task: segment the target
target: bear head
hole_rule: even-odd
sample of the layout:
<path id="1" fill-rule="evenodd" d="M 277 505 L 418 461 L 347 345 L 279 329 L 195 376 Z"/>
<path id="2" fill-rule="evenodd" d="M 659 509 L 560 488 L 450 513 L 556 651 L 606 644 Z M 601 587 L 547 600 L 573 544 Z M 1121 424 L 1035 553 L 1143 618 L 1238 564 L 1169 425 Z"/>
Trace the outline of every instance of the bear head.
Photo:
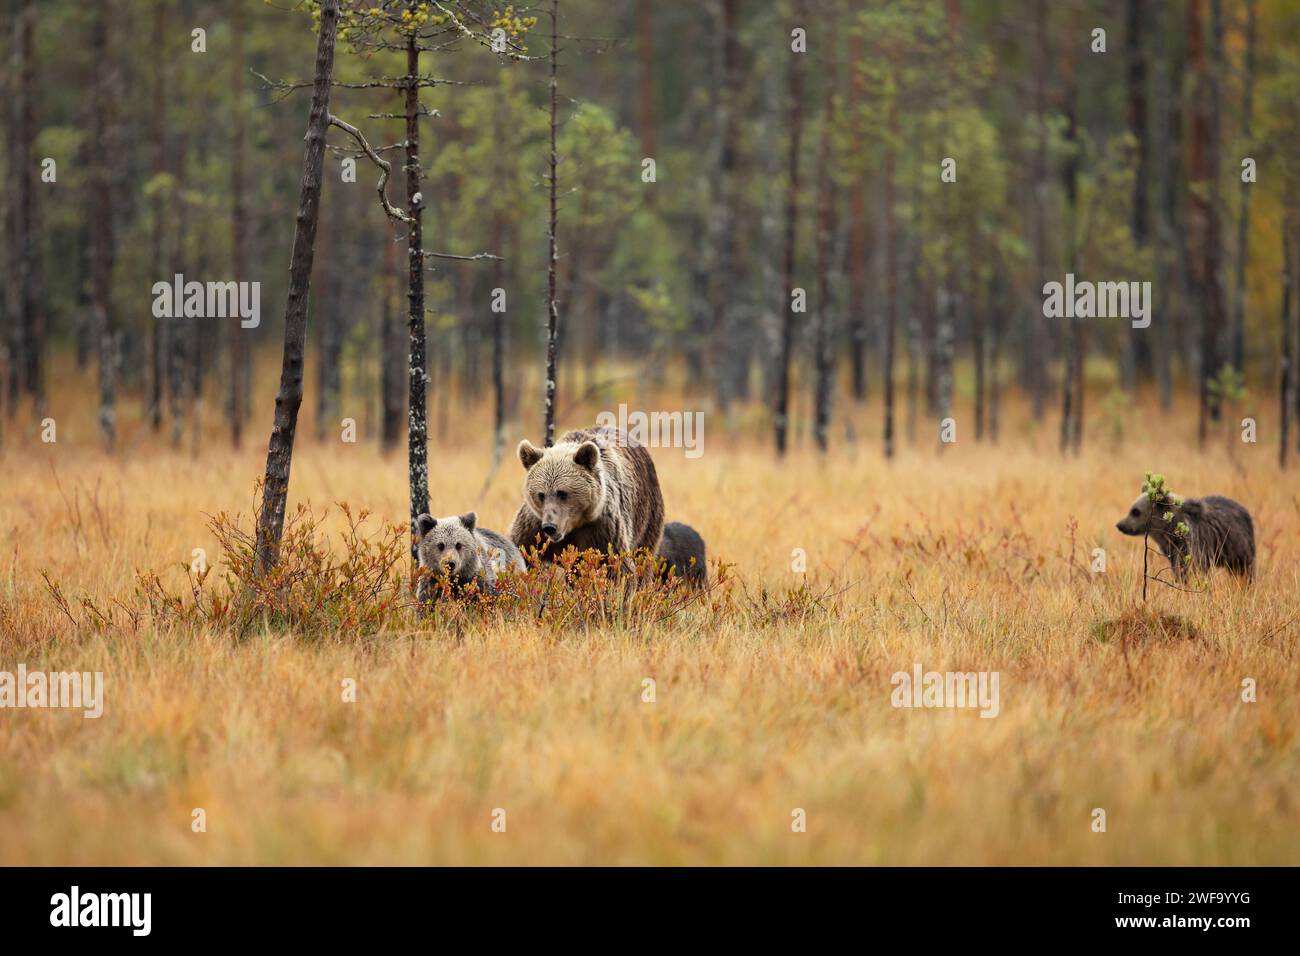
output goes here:
<path id="1" fill-rule="evenodd" d="M 542 534 L 557 545 L 576 529 L 594 520 L 604 506 L 603 466 L 599 447 L 594 441 L 563 442 L 546 449 L 539 449 L 525 439 L 518 445 L 518 455 L 526 471 L 523 489 L 524 504 L 540 521 Z"/>
<path id="2" fill-rule="evenodd" d="M 476 513 L 470 512 L 462 515 L 434 519 L 430 514 L 421 514 L 416 522 L 419 539 L 417 550 L 419 567 L 427 569 L 432 577 L 439 578 L 445 575 L 455 584 L 468 584 L 478 576 L 480 569 L 480 556 L 475 535 Z"/>
<path id="3" fill-rule="evenodd" d="M 1146 534 L 1174 533 L 1183 518 L 1199 511 L 1199 503 L 1186 501 L 1162 487 L 1151 488 L 1144 486 L 1143 492 L 1134 500 L 1127 513 L 1115 526 L 1124 535 L 1139 536 Z"/>

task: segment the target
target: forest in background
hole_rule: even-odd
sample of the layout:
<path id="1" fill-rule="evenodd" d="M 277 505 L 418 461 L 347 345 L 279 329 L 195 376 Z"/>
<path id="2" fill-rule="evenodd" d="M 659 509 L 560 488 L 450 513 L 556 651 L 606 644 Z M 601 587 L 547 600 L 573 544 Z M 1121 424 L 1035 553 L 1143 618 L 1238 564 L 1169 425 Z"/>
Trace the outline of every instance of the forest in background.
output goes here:
<path id="1" fill-rule="evenodd" d="M 720 0 L 709 3 L 565 0 L 558 4 L 557 259 L 548 273 L 548 5 L 377 1 L 344 4 L 330 112 L 359 126 L 394 168 L 387 199 L 407 209 L 419 191 L 424 251 L 473 261 L 427 257 L 422 273 L 426 387 L 445 415 L 492 403 L 498 443 L 507 419 L 533 434 L 542 405 L 549 281 L 557 304 L 557 388 L 561 399 L 617 391 L 615 374 L 680 381 L 691 401 L 735 427 L 739 407 L 784 450 L 792 431 L 828 448 L 845 403 L 883 398 L 882 444 L 934 442 L 938 423 L 959 411 L 969 437 L 996 440 L 1005 395 L 1023 393 L 1031 416 L 1058 429 L 1061 448 L 1079 450 L 1093 398 L 1114 413 L 1139 393 L 1168 410 L 1179 390 L 1195 399 L 1200 437 L 1248 393 L 1284 456 L 1294 381 L 1297 188 L 1300 177 L 1300 8 L 1285 0 L 1070 0 L 1063 2 Z M 252 394 L 251 358 L 279 346 L 307 98 L 317 5 L 291 2 L 7 0 L 5 29 L 4 432 L 36 433 L 59 354 L 75 359 L 75 387 L 97 390 L 104 445 L 113 447 L 125 396 L 137 400 L 147 426 L 181 446 L 205 393 L 238 444 L 265 401 Z M 338 128 L 331 129 L 310 298 L 309 400 L 321 433 L 352 408 L 365 436 L 393 448 L 408 429 L 411 285 L 403 225 L 386 217 L 372 188 L 378 172 Z M 227 319 L 180 323 L 152 316 L 152 283 L 180 274 L 203 281 L 260 281 L 263 321 L 253 330 Z M 1042 286 L 1069 274 L 1092 281 L 1151 281 L 1155 300 L 1149 329 L 1114 319 L 1045 319 Z M 361 23 L 370 12 L 421 23 L 427 46 L 412 74 L 400 42 L 376 42 Z M 408 112 L 418 116 L 418 174 L 412 190 Z M 482 42 L 501 23 L 511 39 L 505 56 Z M 506 312 L 490 310 L 495 288 L 507 290 Z"/>

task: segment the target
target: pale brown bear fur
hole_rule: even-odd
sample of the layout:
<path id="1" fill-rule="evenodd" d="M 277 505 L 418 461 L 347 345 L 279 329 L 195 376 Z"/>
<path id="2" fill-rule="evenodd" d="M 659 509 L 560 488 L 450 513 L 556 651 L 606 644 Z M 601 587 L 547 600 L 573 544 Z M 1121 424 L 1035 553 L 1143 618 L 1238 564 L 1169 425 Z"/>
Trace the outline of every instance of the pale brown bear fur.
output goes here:
<path id="1" fill-rule="evenodd" d="M 596 427 L 567 432 L 551 448 L 539 449 L 526 440 L 520 442 L 517 452 L 526 472 L 523 488 L 523 501 L 508 535 L 521 550 L 545 542 L 544 558 L 551 560 L 570 545 L 580 551 L 591 549 L 627 554 L 641 548 L 654 552 L 660 541 L 664 520 L 664 505 L 655 467 L 647 448 L 631 441 L 623 430 Z"/>

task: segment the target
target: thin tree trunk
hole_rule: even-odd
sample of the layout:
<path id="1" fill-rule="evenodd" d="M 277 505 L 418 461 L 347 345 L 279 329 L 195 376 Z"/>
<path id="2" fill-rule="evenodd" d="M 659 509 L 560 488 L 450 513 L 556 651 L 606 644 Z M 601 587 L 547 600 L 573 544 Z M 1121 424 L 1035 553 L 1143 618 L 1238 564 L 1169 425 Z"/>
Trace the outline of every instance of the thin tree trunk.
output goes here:
<path id="1" fill-rule="evenodd" d="M 91 293 L 91 277 L 93 270 L 93 244 L 90 224 L 84 218 L 76 228 L 77 270 L 76 312 L 73 331 L 76 368 L 79 373 L 84 373 L 88 368 L 96 334 Z M 84 144 L 78 151 L 78 158 L 84 160 L 89 153 Z"/>
<path id="2" fill-rule="evenodd" d="M 186 383 L 186 342 L 183 332 L 184 318 L 173 315 L 167 334 L 168 346 L 168 394 L 171 421 L 170 440 L 173 448 L 179 449 L 182 443 L 185 413 Z M 188 205 L 184 197 L 184 188 L 188 147 L 188 133 L 181 130 L 176 139 L 173 180 L 175 201 L 176 235 L 173 251 L 173 274 L 184 274 L 187 260 L 188 216 Z"/>
<path id="3" fill-rule="evenodd" d="M 1002 271 L 1002 266 L 999 261 L 994 275 L 990 295 L 991 305 L 989 355 L 989 433 L 992 443 L 997 444 L 1000 427 L 1000 356 L 1005 318 L 1005 284 Z"/>
<path id="4" fill-rule="evenodd" d="M 716 123 L 718 134 L 718 150 L 713 193 L 714 203 L 711 218 L 711 244 L 715 252 L 710 284 L 710 300 L 714 323 L 712 353 L 714 364 L 714 383 L 719 409 L 725 414 L 730 407 L 736 376 L 734 366 L 741 350 L 733 342 L 735 284 L 734 263 L 736 190 L 735 183 L 740 126 L 738 112 L 739 51 L 737 36 L 737 0 L 721 0 L 718 39 L 720 46 L 720 89 L 717 98 Z"/>
<path id="5" fill-rule="evenodd" d="M 166 145 L 165 49 L 167 4 L 159 3 L 155 6 L 152 29 L 153 54 L 152 61 L 152 111 L 150 129 L 153 176 L 160 179 L 166 170 Z M 157 433 L 162 426 L 165 366 L 165 322 L 151 313 L 149 320 L 149 373 L 148 380 L 149 396 L 146 412 L 150 428 Z M 167 274 L 165 256 L 165 197 L 159 187 L 152 198 L 151 251 L 154 272 L 157 279 L 170 281 L 171 277 Z"/>
<path id="6" fill-rule="evenodd" d="M 1206 62 L 1205 39 L 1200 0 L 1191 0 L 1187 5 L 1187 40 L 1188 60 L 1196 80 L 1192 93 L 1188 163 L 1191 221 L 1189 231 L 1189 257 L 1193 264 L 1194 293 L 1200 314 L 1200 336 L 1198 442 L 1204 445 L 1210 421 L 1218 419 L 1218 406 L 1211 393 L 1210 382 L 1218 370 L 1217 337 L 1222 324 L 1222 304 L 1219 280 L 1218 201 L 1217 82 Z M 1212 57 L 1218 58 L 1222 38 L 1213 36 L 1217 23 L 1211 29 Z M 1211 0 L 1211 8 L 1217 21 L 1218 1 Z"/>
<path id="7" fill-rule="evenodd" d="M 975 439 L 979 443 L 984 438 L 986 415 L 986 351 L 985 316 L 988 306 L 987 300 L 980 301 L 979 278 L 975 260 L 977 247 L 977 224 L 972 220 L 967 260 L 967 291 L 971 321 L 971 330 L 975 380 L 974 391 Z"/>
<path id="8" fill-rule="evenodd" d="M 1209 241 L 1206 246 L 1209 307 L 1207 327 L 1207 353 L 1214 357 L 1209 372 L 1216 375 L 1222 364 L 1222 338 L 1225 332 L 1226 312 L 1222 282 L 1221 176 L 1222 130 L 1222 97 L 1225 69 L 1222 0 L 1210 0 L 1210 79 L 1208 159 L 1209 203 Z M 1210 419 L 1217 423 L 1221 416 L 1221 399 L 1215 392 L 1209 398 Z"/>
<path id="9" fill-rule="evenodd" d="M 11 27 L 7 122 L 9 138 L 9 175 L 17 179 L 17 190 L 7 199 L 10 251 L 9 273 L 15 281 L 6 284 L 6 307 L 9 313 L 8 331 L 8 362 L 7 401 L 10 414 L 14 413 L 24 386 L 23 378 L 27 366 L 25 337 L 28 285 L 27 277 L 30 265 L 29 251 L 32 240 L 30 225 L 25 218 L 29 212 L 31 144 L 25 140 L 24 111 L 23 105 L 25 89 L 24 35 L 28 28 L 30 11 L 28 1 L 10 0 L 8 13 Z"/>
<path id="10" fill-rule="evenodd" d="M 864 401 L 867 394 L 866 355 L 868 337 L 867 284 L 868 231 L 864 189 L 852 189 L 849 198 L 849 220 L 848 257 L 849 261 L 848 312 L 852 395 L 855 401 Z M 864 42 L 859 34 L 853 33 L 849 42 L 849 107 L 855 117 L 862 109 L 866 98 L 865 75 L 860 67 L 864 56 Z"/>
<path id="11" fill-rule="evenodd" d="M 20 77 L 21 97 L 21 140 L 27 150 L 26 162 L 17 176 L 21 190 L 20 198 L 25 235 L 22 282 L 24 307 L 24 386 L 33 399 L 37 415 L 43 415 L 46 399 L 44 366 L 46 311 L 44 283 L 42 227 L 36 182 L 37 166 L 34 148 L 37 132 L 36 111 L 38 86 L 35 75 L 36 61 L 34 50 L 36 14 L 35 5 L 28 0 L 24 10 L 21 42 L 22 69 Z"/>
<path id="12" fill-rule="evenodd" d="M 425 303 L 423 274 L 424 258 L 422 235 L 422 202 L 417 200 L 420 190 L 419 120 L 420 108 L 418 79 L 420 53 L 416 38 L 412 35 L 407 44 L 407 84 L 405 94 L 406 166 L 406 197 L 408 213 L 412 220 L 408 227 L 408 331 L 409 343 L 408 366 L 408 465 L 411 543 L 411 554 L 415 556 L 416 518 L 428 510 L 428 422 L 427 407 L 428 381 L 424 311 Z"/>
<path id="13" fill-rule="evenodd" d="M 551 0 L 550 10 L 551 30 L 549 97 L 549 196 L 548 243 L 547 327 L 544 423 L 544 443 L 547 448 L 554 444 L 557 350 L 557 337 L 559 320 L 556 296 L 557 233 L 557 167 L 558 77 L 558 0 Z"/>
<path id="14" fill-rule="evenodd" d="M 209 324 L 204 321 L 191 323 L 188 377 L 188 392 L 190 410 L 191 458 L 197 458 L 202 427 L 203 395 L 203 358 L 213 344 L 208 333 Z M 205 231 L 197 236 L 196 272 L 201 276 L 209 274 L 208 238 L 209 233 Z M 199 155 L 208 155 L 207 130 L 205 129 L 198 145 Z"/>
<path id="15" fill-rule="evenodd" d="M 493 451 L 494 467 L 502 455 L 505 439 L 505 400 L 504 367 L 506 311 L 492 311 L 492 383 L 494 404 Z M 499 256 L 503 253 L 504 229 L 501 213 L 499 209 L 494 218 L 493 235 L 494 249 Z M 499 258 L 493 262 L 493 289 L 504 289 L 504 261 Z M 495 300 L 495 291 L 490 299 Z"/>
<path id="16" fill-rule="evenodd" d="M 1047 206 L 1049 197 L 1047 123 L 1047 66 L 1050 55 L 1048 36 L 1048 12 L 1045 0 L 1036 0 L 1035 72 L 1034 83 L 1037 133 L 1034 157 L 1034 289 L 1041 289 L 1047 280 L 1048 259 L 1047 238 Z M 1031 391 L 1033 416 L 1036 421 L 1041 420 L 1046 403 L 1048 350 L 1046 334 L 1042 324 L 1032 317 L 1028 326 L 1029 348 L 1028 383 Z"/>
<path id="17" fill-rule="evenodd" d="M 338 249 L 335 213 L 341 212 L 344 199 L 341 195 L 331 211 L 322 213 L 318 227 L 318 237 L 321 255 L 321 274 L 317 281 L 316 316 L 319 333 L 318 347 L 316 429 L 318 440 L 325 441 L 339 422 L 341 382 L 342 317 L 337 298 L 337 284 L 334 270 L 343 268 L 341 255 Z"/>
<path id="18" fill-rule="evenodd" d="M 895 197 L 895 155 L 898 127 L 896 96 L 891 96 L 888 118 L 889 135 L 886 141 L 883 177 L 884 187 L 886 296 L 884 349 L 882 375 L 883 379 L 883 451 L 887 459 L 893 458 L 895 447 L 894 370 L 897 317 L 898 269 L 897 255 L 898 243 Z"/>
<path id="19" fill-rule="evenodd" d="M 921 375 L 921 359 L 928 350 L 926 332 L 929 292 L 924 286 L 923 265 L 925 242 L 925 207 L 922 181 L 922 163 L 915 157 L 929 155 L 923 141 L 913 156 L 914 175 L 910 187 L 913 198 L 913 221 L 909 242 L 908 274 L 909 296 L 907 301 L 906 382 L 907 399 L 906 416 L 906 431 L 909 445 L 915 445 L 920 405 Z"/>
<path id="20" fill-rule="evenodd" d="M 1170 15 L 1163 5 L 1155 5 L 1155 34 L 1159 40 L 1155 58 L 1154 97 L 1155 126 L 1154 147 L 1156 168 L 1165 171 L 1160 177 L 1155 257 L 1157 297 L 1156 314 L 1167 318 L 1153 325 L 1156 342 L 1154 362 L 1161 409 L 1170 410 L 1173 399 L 1172 358 L 1174 338 L 1171 326 L 1174 316 L 1170 307 L 1174 268 L 1171 260 L 1178 246 L 1174 224 L 1174 215 L 1177 203 L 1177 173 L 1172 144 L 1172 126 L 1169 54 Z"/>
<path id="21" fill-rule="evenodd" d="M 1238 371 L 1245 373 L 1245 315 L 1247 294 L 1245 276 L 1248 248 L 1251 193 L 1252 186 L 1243 181 L 1240 185 L 1240 201 L 1241 205 L 1236 244 L 1234 312 L 1232 325 L 1231 362 Z M 1256 0 L 1246 0 L 1246 44 L 1243 82 L 1242 125 L 1242 139 L 1248 150 L 1252 147 L 1253 88 L 1256 63 Z"/>
<path id="22" fill-rule="evenodd" d="M 787 115 L 789 127 L 788 156 L 788 173 L 785 209 L 785 225 L 781 314 L 783 318 L 777 374 L 774 421 L 777 456 L 784 456 L 787 448 L 790 398 L 790 376 L 794 335 L 794 316 L 791 297 L 794 289 L 799 197 L 799 162 L 802 132 L 804 84 L 804 54 L 791 51 L 790 56 Z M 795 2 L 795 23 L 801 22 L 803 10 L 801 3 Z"/>
<path id="23" fill-rule="evenodd" d="M 18 0 L 8 0 L 6 11 L 11 29 L 8 66 L 4 91 L 7 97 L 5 112 L 7 159 L 8 170 L 20 170 L 26 168 L 24 152 L 20 138 L 21 88 L 18 78 L 20 74 L 21 32 L 22 15 Z M 22 348 L 21 335 L 22 322 L 21 283 L 11 281 L 4 284 L 0 308 L 4 309 L 6 374 L 4 395 L 6 410 L 11 417 L 15 413 L 21 389 Z M 23 232 L 20 222 L 19 202 L 13 194 L 6 192 L 4 196 L 6 269 L 9 276 L 21 277 Z"/>
<path id="24" fill-rule="evenodd" d="M 836 66 L 833 38 L 828 44 L 823 63 L 824 95 L 818 157 L 818 177 L 816 250 L 818 279 L 818 296 L 813 333 L 814 367 L 814 407 L 813 436 L 819 451 L 827 452 L 833 378 L 831 278 L 834 238 L 836 231 L 835 202 L 832 196 L 831 161 L 831 130 L 835 123 L 835 88 Z"/>
<path id="25" fill-rule="evenodd" d="M 232 0 L 232 69 L 233 137 L 231 160 L 231 241 L 233 278 L 237 283 L 244 281 L 246 218 L 244 183 L 246 124 L 243 91 L 243 33 L 244 29 L 243 0 Z M 233 448 L 240 449 L 242 442 L 244 388 L 242 382 L 247 373 L 241 322 L 239 316 L 232 316 L 229 321 L 228 345 L 230 370 L 227 397 L 227 414 Z"/>
<path id="26" fill-rule="evenodd" d="M 1293 289 L 1293 257 L 1291 239 L 1292 220 L 1285 214 L 1282 229 L 1282 262 L 1281 281 L 1282 287 L 1280 333 L 1279 432 L 1279 467 L 1286 468 L 1289 446 L 1289 427 L 1294 398 L 1296 372 L 1294 364 L 1294 347 L 1291 326 L 1291 305 Z"/>
<path id="27" fill-rule="evenodd" d="M 285 330 L 280 387 L 276 398 L 274 425 L 270 436 L 256 540 L 258 570 L 264 576 L 277 565 L 285 514 L 297 419 L 303 395 L 303 372 L 308 300 L 313 262 L 314 242 L 319 210 L 333 60 L 339 8 L 337 0 L 322 0 L 313 88 L 290 267 L 290 275 L 285 314 Z"/>
<path id="28" fill-rule="evenodd" d="M 1066 123 L 1065 138 L 1068 145 L 1062 172 L 1067 205 L 1066 238 L 1067 273 L 1075 272 L 1079 264 L 1078 203 L 1078 183 L 1081 153 L 1078 118 L 1077 44 L 1065 43 L 1061 94 Z M 1069 320 L 1064 360 L 1062 392 L 1063 400 L 1060 443 L 1061 452 L 1078 451 L 1081 440 L 1083 413 L 1084 332 L 1081 320 L 1076 316 Z M 1071 5 L 1066 36 L 1077 36 L 1080 10 L 1077 0 Z"/>
<path id="29" fill-rule="evenodd" d="M 1149 154 L 1146 94 L 1146 54 L 1143 38 L 1143 19 L 1145 14 L 1141 0 L 1127 0 L 1128 118 L 1129 128 L 1136 142 L 1137 161 L 1134 176 L 1132 230 L 1135 245 L 1140 252 L 1147 246 L 1149 234 L 1149 222 L 1147 194 Z M 1129 392 L 1136 388 L 1144 369 L 1151 359 L 1145 329 L 1135 329 L 1130 326 L 1125 332 L 1126 346 L 1121 365 L 1123 385 Z"/>
<path id="30" fill-rule="evenodd" d="M 112 145 L 109 140 L 112 121 L 110 114 L 113 104 L 113 70 L 109 36 L 109 25 L 114 15 L 112 4 L 106 1 L 99 5 L 91 27 L 90 47 L 93 61 L 101 66 L 103 72 L 94 88 L 91 126 L 94 157 L 91 185 L 93 216 L 92 299 L 99 345 L 99 428 L 107 450 L 113 452 L 116 442 L 116 392 L 118 341 L 111 286 L 114 253 L 112 167 L 113 160 Z"/>
<path id="31" fill-rule="evenodd" d="M 385 292 L 381 305 L 380 345 L 381 349 L 381 390 L 382 410 L 381 423 L 381 446 L 386 452 L 396 448 L 402 436 L 402 425 L 404 368 L 400 318 L 401 314 L 397 277 L 398 273 L 397 242 L 390 236 L 385 239 L 384 258 Z"/>
<path id="32" fill-rule="evenodd" d="M 953 237 L 958 227 L 953 210 L 955 189 L 946 188 L 942 191 L 945 253 L 942 275 L 941 301 L 933 353 L 936 370 L 935 392 L 939 425 L 952 417 L 952 399 L 954 388 L 953 368 L 957 319 L 962 303 L 959 283 L 956 276 L 956 252 Z M 946 30 L 943 45 L 948 63 L 946 88 L 943 93 L 943 138 L 948 141 L 951 129 L 951 106 L 958 84 L 955 68 L 959 49 L 960 15 L 959 0 L 945 0 Z M 938 449 L 941 453 L 945 446 L 942 429 L 937 429 Z"/>
<path id="33" fill-rule="evenodd" d="M 922 300 L 925 294 L 920 277 L 920 270 L 915 264 L 915 249 L 909 266 L 911 285 L 911 293 L 908 303 L 906 329 L 906 413 L 905 430 L 908 444 L 914 446 L 916 441 L 917 423 L 919 418 L 921 383 L 921 354 L 924 348 L 920 322 L 917 317 L 917 302 Z"/>
<path id="34" fill-rule="evenodd" d="M 641 153 L 642 158 L 654 158 L 656 154 L 657 115 L 655 89 L 655 24 L 653 0 L 636 0 L 639 104 L 639 126 Z M 652 188 L 642 190 L 646 207 L 653 207 L 656 191 Z"/>

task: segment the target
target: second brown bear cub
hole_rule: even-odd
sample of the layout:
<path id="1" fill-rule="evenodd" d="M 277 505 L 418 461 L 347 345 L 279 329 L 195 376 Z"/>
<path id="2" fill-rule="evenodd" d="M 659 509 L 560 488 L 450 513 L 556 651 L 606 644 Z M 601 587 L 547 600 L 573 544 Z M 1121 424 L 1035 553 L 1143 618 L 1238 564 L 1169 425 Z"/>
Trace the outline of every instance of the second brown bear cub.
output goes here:
<path id="1" fill-rule="evenodd" d="M 660 567 L 660 580 L 665 582 L 674 578 L 694 587 L 707 588 L 706 550 L 705 542 L 695 529 L 681 522 L 670 522 L 664 525 L 662 538 L 657 551 Z"/>
<path id="2" fill-rule="evenodd" d="M 438 578 L 445 575 L 457 591 L 471 583 L 476 583 L 481 593 L 495 593 L 499 574 L 511 571 L 522 572 L 527 568 L 519 550 L 509 541 L 495 532 L 477 526 L 477 513 L 470 512 L 463 515 L 435 518 L 426 513 L 419 516 L 416 523 L 419 540 L 417 552 L 419 566 L 423 570 L 416 587 L 417 598 L 422 601 L 431 600 L 436 594 L 435 586 Z"/>
<path id="3" fill-rule="evenodd" d="M 1169 492 L 1159 478 L 1153 485 L 1149 479 L 1123 519 L 1115 524 L 1119 531 L 1129 536 L 1149 535 L 1168 559 L 1177 578 L 1184 581 L 1192 568 L 1204 574 L 1211 566 L 1220 566 L 1249 579 L 1253 578 L 1255 567 L 1255 539 L 1252 519 L 1246 508 L 1234 500 L 1219 495 L 1184 499 Z"/>
<path id="4" fill-rule="evenodd" d="M 634 442 L 622 430 L 598 427 L 567 432 L 551 448 L 539 449 L 526 440 L 518 445 L 518 455 L 526 471 L 522 503 L 508 535 L 520 549 L 544 543 L 543 556 L 550 561 L 571 544 L 578 552 L 590 549 L 626 554 L 641 548 L 654 552 L 659 544 L 664 525 L 664 505 L 655 467 L 647 449 Z"/>

